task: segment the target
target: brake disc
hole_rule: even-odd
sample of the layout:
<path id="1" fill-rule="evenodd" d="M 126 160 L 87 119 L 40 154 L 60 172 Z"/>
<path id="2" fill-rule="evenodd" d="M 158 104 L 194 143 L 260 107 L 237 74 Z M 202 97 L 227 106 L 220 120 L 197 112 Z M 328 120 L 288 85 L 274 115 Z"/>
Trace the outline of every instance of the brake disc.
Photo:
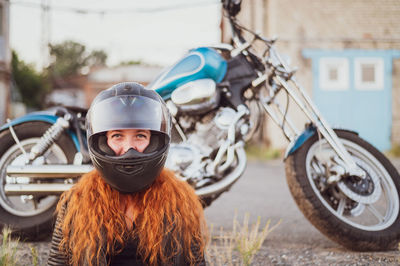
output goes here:
<path id="1" fill-rule="evenodd" d="M 380 198 L 382 191 L 379 176 L 365 163 L 357 158 L 354 158 L 358 166 L 366 172 L 366 178 L 362 179 L 361 180 L 355 177 L 346 177 L 337 183 L 338 188 L 340 189 L 342 193 L 352 200 L 364 204 L 372 204 L 376 202 Z"/>

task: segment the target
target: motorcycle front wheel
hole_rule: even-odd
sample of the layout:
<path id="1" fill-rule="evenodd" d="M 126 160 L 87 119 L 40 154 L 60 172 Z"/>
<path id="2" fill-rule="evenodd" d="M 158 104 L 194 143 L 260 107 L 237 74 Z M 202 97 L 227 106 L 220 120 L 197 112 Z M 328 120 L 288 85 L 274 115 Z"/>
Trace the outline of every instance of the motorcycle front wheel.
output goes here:
<path id="1" fill-rule="evenodd" d="M 305 142 L 301 147 L 287 158 L 285 162 L 286 177 L 291 193 L 300 209 L 307 219 L 321 232 L 329 238 L 349 249 L 360 251 L 381 251 L 397 248 L 400 238 L 400 219 L 399 215 L 400 197 L 400 175 L 389 160 L 380 152 L 353 132 L 341 130 L 334 130 L 339 138 L 356 163 L 367 174 L 364 179 L 356 177 L 347 177 L 336 183 L 327 182 L 329 176 L 337 166 L 333 159 L 336 154 L 327 142 L 316 134 Z"/>
<path id="2" fill-rule="evenodd" d="M 23 177 L 11 177 L 7 176 L 7 166 L 12 165 L 26 165 L 26 158 L 21 149 L 16 143 L 9 129 L 0 133 L 0 228 L 7 226 L 9 227 L 24 240 L 37 240 L 45 238 L 51 235 L 55 210 L 59 197 L 54 195 L 45 195 L 41 196 L 29 195 L 21 195 L 15 196 L 7 195 L 4 188 L 6 184 L 18 184 L 22 185 L 36 183 L 41 181 Z M 68 134 L 63 133 L 42 156 L 41 155 L 31 163 L 35 165 L 50 164 L 68 164 L 72 163 L 76 150 L 75 146 Z M 14 126 L 14 130 L 24 150 L 29 154 L 32 147 L 36 144 L 51 125 L 44 122 L 34 121 L 36 122 L 29 122 Z"/>

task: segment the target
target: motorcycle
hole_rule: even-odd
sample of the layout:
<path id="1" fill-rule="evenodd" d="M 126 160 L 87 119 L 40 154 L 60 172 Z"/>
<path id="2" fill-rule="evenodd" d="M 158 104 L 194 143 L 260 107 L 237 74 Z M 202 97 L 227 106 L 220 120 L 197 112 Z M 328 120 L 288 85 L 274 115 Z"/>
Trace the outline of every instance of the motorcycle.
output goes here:
<path id="1" fill-rule="evenodd" d="M 399 208 L 400 176 L 389 160 L 379 151 L 351 130 L 332 129 L 295 78 L 295 71 L 289 67 L 274 48 L 275 39 L 268 39 L 244 27 L 235 17 L 240 12 L 241 0 L 223 0 L 223 8 L 232 28 L 232 44 L 223 44 L 211 47 L 200 47 L 192 50 L 176 63 L 162 72 L 147 88 L 158 92 L 164 99 L 173 117 L 173 135 L 166 166 L 191 185 L 202 199 L 204 206 L 208 206 L 239 179 L 245 170 L 246 162 L 245 143 L 251 139 L 259 128 L 266 113 L 280 127 L 289 144 L 284 157 L 287 181 L 291 192 L 298 206 L 308 220 L 326 236 L 349 249 L 367 251 L 387 250 L 397 247 L 400 237 L 400 213 Z M 0 226 L 9 225 L 22 235 L 30 239 L 37 239 L 47 235 L 51 231 L 55 207 L 60 194 L 70 188 L 85 173 L 92 169 L 88 153 L 85 132 L 85 117 L 87 110 L 74 107 L 57 106 L 43 111 L 32 113 L 9 122 L 0 128 Z M 307 121 L 302 129 L 297 128 L 288 111 L 289 101 L 296 103 Z"/>

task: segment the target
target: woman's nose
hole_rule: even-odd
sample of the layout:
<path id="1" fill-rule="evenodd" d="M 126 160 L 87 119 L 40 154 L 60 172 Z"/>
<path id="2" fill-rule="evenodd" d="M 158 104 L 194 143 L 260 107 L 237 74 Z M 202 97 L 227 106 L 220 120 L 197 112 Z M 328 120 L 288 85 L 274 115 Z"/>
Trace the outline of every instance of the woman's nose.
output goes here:
<path id="1" fill-rule="evenodd" d="M 124 152 L 126 152 L 131 148 L 135 149 L 136 150 L 138 149 L 137 144 L 137 142 L 136 141 L 132 139 L 129 139 L 126 141 L 125 150 Z"/>

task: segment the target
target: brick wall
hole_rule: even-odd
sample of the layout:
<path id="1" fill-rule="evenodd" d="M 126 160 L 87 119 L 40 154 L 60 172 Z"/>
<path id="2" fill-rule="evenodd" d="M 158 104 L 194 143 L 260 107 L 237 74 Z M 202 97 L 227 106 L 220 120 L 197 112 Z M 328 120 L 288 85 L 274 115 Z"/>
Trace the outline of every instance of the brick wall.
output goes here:
<path id="1" fill-rule="evenodd" d="M 398 23 L 400 12 L 400 2 L 393 0 L 355 0 L 351 1 L 345 0 L 268 0 L 268 15 L 271 17 L 270 24 L 266 27 L 270 34 L 279 34 L 281 37 L 290 39 L 303 38 L 353 38 L 357 39 L 364 38 L 400 38 L 400 30 Z"/>

